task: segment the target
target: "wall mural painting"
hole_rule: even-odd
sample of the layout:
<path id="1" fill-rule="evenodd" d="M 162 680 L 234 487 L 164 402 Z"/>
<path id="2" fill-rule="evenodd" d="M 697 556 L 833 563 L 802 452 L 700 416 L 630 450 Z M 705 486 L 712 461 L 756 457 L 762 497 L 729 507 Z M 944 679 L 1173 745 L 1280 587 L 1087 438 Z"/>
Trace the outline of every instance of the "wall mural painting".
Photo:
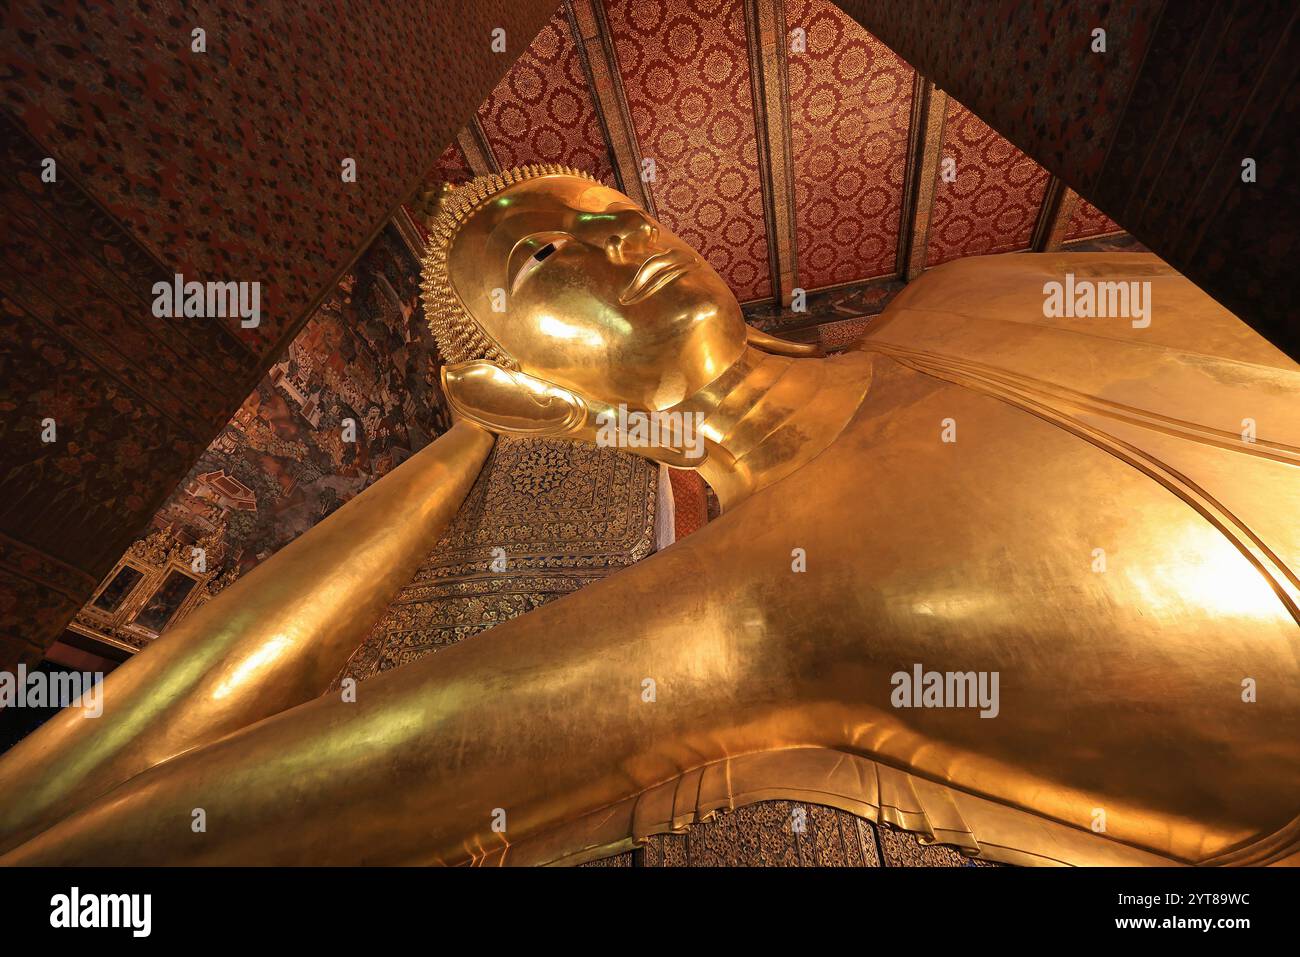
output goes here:
<path id="1" fill-rule="evenodd" d="M 419 262 L 391 224 L 322 304 L 150 522 L 149 533 L 129 549 L 73 624 L 73 630 L 138 649 L 197 605 L 283 547 L 446 430 L 451 420 L 438 384 L 440 362 L 419 300 Z M 204 548 L 204 559 L 195 567 L 193 548 Z M 191 574 L 193 584 L 179 581 L 177 574 Z"/>

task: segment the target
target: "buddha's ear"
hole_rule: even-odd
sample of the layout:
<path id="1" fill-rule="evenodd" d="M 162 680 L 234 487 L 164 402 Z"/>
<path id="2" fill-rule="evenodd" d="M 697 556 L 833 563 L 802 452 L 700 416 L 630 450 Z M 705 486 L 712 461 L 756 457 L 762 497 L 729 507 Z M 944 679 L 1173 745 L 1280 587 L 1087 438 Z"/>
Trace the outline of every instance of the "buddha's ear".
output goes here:
<path id="1" fill-rule="evenodd" d="M 506 369 L 488 360 L 477 360 L 442 367 L 441 378 L 444 392 L 454 411 L 461 416 L 496 433 L 527 435 L 561 435 L 579 427 L 587 420 L 587 406 L 580 397 L 566 389 L 524 373 Z"/>

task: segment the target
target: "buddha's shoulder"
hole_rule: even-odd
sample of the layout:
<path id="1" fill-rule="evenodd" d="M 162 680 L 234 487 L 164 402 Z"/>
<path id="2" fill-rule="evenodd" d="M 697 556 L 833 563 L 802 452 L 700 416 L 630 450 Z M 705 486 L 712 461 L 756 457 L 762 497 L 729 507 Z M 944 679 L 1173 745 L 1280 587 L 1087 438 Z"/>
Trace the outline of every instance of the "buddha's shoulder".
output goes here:
<path id="1" fill-rule="evenodd" d="M 906 321 L 887 326 L 856 344 L 854 351 L 871 362 L 871 386 L 858 414 L 846 428 L 840 457 L 828 456 L 822 467 L 843 466 L 845 487 L 851 487 L 867 461 L 875 483 L 916 484 L 933 488 L 997 487 L 1007 485 L 1035 488 L 1052 501 L 1096 502 L 1109 498 L 1125 503 L 1116 518 L 1160 513 L 1180 527 L 1214 527 L 1262 565 L 1277 564 L 1276 582 L 1293 581 L 1300 564 L 1300 438 L 1300 371 L 1258 362 L 1049 329 L 1007 334 L 1008 322 L 985 329 L 959 318 L 952 321 L 960 335 L 909 339 Z M 971 505 L 957 494 L 933 497 L 933 501 L 961 501 L 958 511 L 969 518 Z"/>
<path id="2" fill-rule="evenodd" d="M 868 326 L 859 348 L 872 341 L 921 350 L 934 350 L 976 358 L 1006 354 L 1014 344 L 1018 351 L 1052 350 L 1064 343 L 1086 352 L 1110 346 L 1112 354 L 1127 345 L 1143 352 L 1164 350 L 1300 373 L 1296 363 L 1158 257 L 1140 253 L 1061 253 L 1053 254 L 1008 254 L 967 258 L 932 268 L 906 286 Z"/>
<path id="3" fill-rule="evenodd" d="M 1030 409 L 1075 417 L 1089 415 L 1143 422 L 1148 427 L 1215 443 L 1280 445 L 1288 456 L 1300 445 L 1300 367 L 1156 257 L 1145 254 L 1029 254 L 980 257 L 937 267 L 906 287 L 851 348 L 855 352 L 878 356 L 923 375 Z M 1063 316 L 1058 298 L 1071 305 Z"/>

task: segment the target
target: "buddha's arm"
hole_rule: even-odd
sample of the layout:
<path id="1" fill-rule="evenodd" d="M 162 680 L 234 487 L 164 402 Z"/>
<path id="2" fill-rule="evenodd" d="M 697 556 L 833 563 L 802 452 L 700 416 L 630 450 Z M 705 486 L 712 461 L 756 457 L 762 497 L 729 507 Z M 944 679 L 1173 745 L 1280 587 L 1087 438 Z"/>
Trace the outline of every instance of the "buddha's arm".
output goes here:
<path id="1" fill-rule="evenodd" d="M 293 709 L 145 772 L 2 859 L 8 863 L 370 863 L 461 862 L 613 802 L 705 762 L 803 735 L 809 715 L 779 723 L 771 702 L 791 697 L 779 628 L 736 626 L 756 606 L 738 600 L 729 611 L 707 601 L 709 570 L 689 540 L 645 563 L 447 650 L 361 683 L 355 703 L 330 695 Z M 206 811 L 206 833 L 190 828 L 196 807 Z M 505 810 L 505 834 L 491 829 L 496 807 Z M 645 678 L 656 679 L 654 702 L 643 700 Z M 672 587 L 673 582 L 705 583 L 704 592 Z"/>
<path id="2" fill-rule="evenodd" d="M 462 422 L 226 590 L 104 680 L 102 716 L 88 719 L 80 709 L 66 709 L 0 759 L 0 849 L 12 847 L 144 769 L 322 694 L 400 588 L 406 583 L 457 511 L 493 445 L 491 435 Z"/>

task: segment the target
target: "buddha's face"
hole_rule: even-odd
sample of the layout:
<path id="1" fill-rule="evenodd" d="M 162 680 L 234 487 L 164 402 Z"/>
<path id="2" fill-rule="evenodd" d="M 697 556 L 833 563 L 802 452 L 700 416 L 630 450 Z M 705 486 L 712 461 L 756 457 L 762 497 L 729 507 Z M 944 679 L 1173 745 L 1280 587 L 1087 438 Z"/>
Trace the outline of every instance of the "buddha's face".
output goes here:
<path id="1" fill-rule="evenodd" d="M 621 193 L 579 177 L 551 175 L 520 182 L 495 196 L 459 229 L 448 253 L 448 272 L 453 289 L 480 325 L 527 373 L 604 402 L 651 410 L 667 409 L 706 386 L 738 358 L 745 346 L 745 326 L 738 304 L 725 283 L 701 257 Z"/>

